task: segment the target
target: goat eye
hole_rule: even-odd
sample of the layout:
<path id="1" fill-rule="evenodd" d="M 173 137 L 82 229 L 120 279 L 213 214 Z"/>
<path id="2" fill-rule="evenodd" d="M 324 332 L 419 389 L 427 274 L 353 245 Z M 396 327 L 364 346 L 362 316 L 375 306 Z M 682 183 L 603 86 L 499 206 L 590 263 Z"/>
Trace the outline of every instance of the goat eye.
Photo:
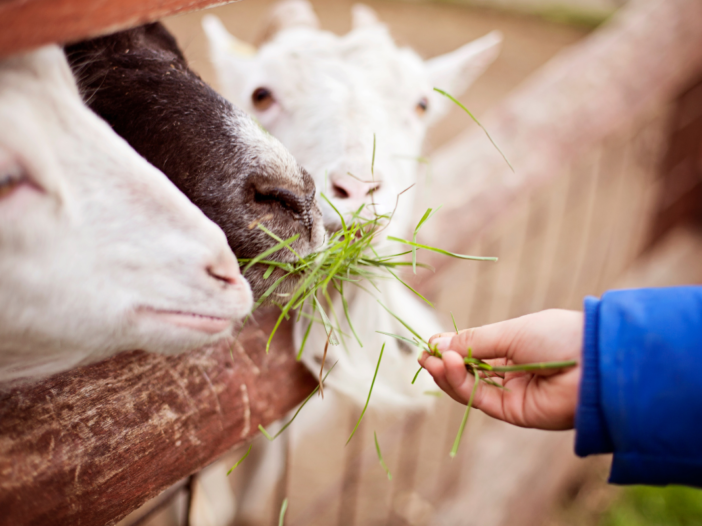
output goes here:
<path id="1" fill-rule="evenodd" d="M 427 111 L 428 107 L 428 100 L 426 97 L 422 97 L 417 104 L 415 108 L 416 113 L 421 116 L 422 115 Z"/>
<path id="2" fill-rule="evenodd" d="M 271 91 L 266 88 L 261 87 L 254 90 L 251 97 L 253 105 L 255 109 L 260 111 L 264 111 L 271 107 L 275 100 L 272 95 Z"/>
<path id="3" fill-rule="evenodd" d="M 7 167 L 6 169 L 0 169 L 0 199 L 2 199 L 9 195 L 16 189 L 23 184 L 28 183 L 29 181 L 26 175 L 20 166 L 18 164 Z"/>

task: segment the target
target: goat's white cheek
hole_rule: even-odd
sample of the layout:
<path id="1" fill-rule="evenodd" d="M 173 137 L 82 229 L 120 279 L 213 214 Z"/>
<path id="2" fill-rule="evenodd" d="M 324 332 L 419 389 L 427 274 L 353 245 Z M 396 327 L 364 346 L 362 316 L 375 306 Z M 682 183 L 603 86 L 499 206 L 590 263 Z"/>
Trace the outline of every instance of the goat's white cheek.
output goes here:
<path id="1" fill-rule="evenodd" d="M 59 216 L 57 203 L 45 194 L 35 189 L 21 187 L 4 199 L 0 200 L 0 243 L 4 250 L 19 250 L 26 246 L 30 248 L 50 241 L 60 234 L 62 220 Z"/>

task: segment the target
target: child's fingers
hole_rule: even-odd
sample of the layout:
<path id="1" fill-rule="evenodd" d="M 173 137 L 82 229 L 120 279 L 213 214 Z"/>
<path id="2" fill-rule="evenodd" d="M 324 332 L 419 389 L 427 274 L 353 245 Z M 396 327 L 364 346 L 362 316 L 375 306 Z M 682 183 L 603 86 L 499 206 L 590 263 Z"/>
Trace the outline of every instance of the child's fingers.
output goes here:
<path id="1" fill-rule="evenodd" d="M 469 400 L 474 386 L 475 378 L 466 371 L 462 357 L 455 352 L 447 351 L 443 356 L 446 380 L 452 390 L 456 392 L 460 397 Z M 503 405 L 503 401 L 504 391 L 493 386 L 489 386 L 482 381 L 478 386 L 473 401 L 474 407 L 493 417 L 501 420 L 505 420 L 505 415 Z"/>
<path id="2" fill-rule="evenodd" d="M 456 393 L 447 380 L 445 374 L 445 367 L 443 361 L 440 359 L 429 355 L 425 353 L 420 360 L 420 365 L 429 372 L 438 386 L 452 398 L 458 402 L 464 404 L 468 403 L 466 398 L 465 400 Z"/>
<path id="3" fill-rule="evenodd" d="M 429 343 L 436 345 L 438 350 L 442 352 L 449 350 L 455 351 L 463 356 L 467 356 L 467 350 L 471 347 L 474 357 L 482 359 L 491 359 L 505 357 L 508 353 L 515 336 L 524 323 L 519 318 L 475 328 L 467 329 L 457 333 L 440 335 L 431 338 Z"/>
<path id="4" fill-rule="evenodd" d="M 443 354 L 443 363 L 445 371 L 445 376 L 450 387 L 467 402 L 470 398 L 474 382 L 472 376 L 468 374 L 463 361 L 463 357 L 452 351 L 448 351 Z"/>
<path id="5" fill-rule="evenodd" d="M 465 330 L 458 333 L 444 333 L 433 336 L 428 343 L 436 346 L 438 351 L 452 350 L 464 356 L 470 348 L 474 357 L 486 360 L 497 359 L 506 359 L 515 363 L 523 363 L 577 359 L 580 354 L 582 338 L 583 316 L 581 312 L 551 309 L 492 324 Z M 554 374 L 554 371 L 542 371 L 534 374 Z"/>

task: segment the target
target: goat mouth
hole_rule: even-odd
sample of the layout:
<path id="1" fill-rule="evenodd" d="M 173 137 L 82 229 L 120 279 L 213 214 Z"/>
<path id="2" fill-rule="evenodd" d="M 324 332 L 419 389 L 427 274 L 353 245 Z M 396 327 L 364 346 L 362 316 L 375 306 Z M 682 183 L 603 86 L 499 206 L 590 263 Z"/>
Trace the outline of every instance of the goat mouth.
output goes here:
<path id="1" fill-rule="evenodd" d="M 137 309 L 138 314 L 169 324 L 190 329 L 209 334 L 218 334 L 232 327 L 232 321 L 228 319 L 212 316 L 182 311 L 172 310 L 161 310 L 145 307 Z"/>

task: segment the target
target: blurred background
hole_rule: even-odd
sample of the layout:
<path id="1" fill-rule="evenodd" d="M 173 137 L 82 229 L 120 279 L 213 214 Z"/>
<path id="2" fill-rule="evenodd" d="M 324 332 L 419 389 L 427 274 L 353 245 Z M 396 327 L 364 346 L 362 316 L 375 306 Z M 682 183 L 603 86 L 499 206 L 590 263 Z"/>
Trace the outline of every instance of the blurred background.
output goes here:
<path id="1" fill-rule="evenodd" d="M 418 207 L 446 204 L 445 215 L 425 232 L 433 244 L 461 252 L 500 257 L 498 266 L 444 264 L 436 275 L 418 284 L 433 297 L 448 329 L 452 311 L 461 327 L 475 326 L 551 307 L 579 309 L 584 296 L 613 288 L 702 283 L 702 91 L 702 50 L 692 42 L 702 26 L 687 19 L 685 0 L 458 0 L 446 2 L 372 0 L 365 2 L 377 11 L 398 43 L 411 46 L 426 59 L 447 52 L 496 28 L 505 34 L 500 57 L 460 100 L 481 119 L 517 169 L 513 175 L 469 118 L 457 109 L 431 129 L 425 148 L 430 161 Z M 285 484 L 270 503 L 269 523 L 275 525 L 283 494 L 292 502 L 286 524 L 325 525 L 435 525 L 664 526 L 702 524 L 702 492 L 683 488 L 622 488 L 606 485 L 609 458 L 575 459 L 572 433 L 545 433 L 512 428 L 475 413 L 472 417 L 458 459 L 447 457 L 464 409 L 444 397 L 431 415 L 367 415 L 365 428 L 347 449 L 342 445 L 358 414 L 353 408 L 343 411 L 289 459 Z M 246 42 L 259 43 L 264 18 L 273 1 L 248 0 L 165 19 L 165 24 L 175 34 L 192 67 L 216 87 L 200 20 L 207 11 L 217 14 L 233 34 Z M 351 0 L 312 0 L 324 28 L 339 34 L 349 31 Z M 385 436 L 384 455 L 395 476 L 390 483 L 378 467 L 371 433 L 374 429 Z M 169 509 L 151 517 L 148 524 L 169 524 Z M 230 457 L 236 461 L 245 450 L 237 450 Z"/>

